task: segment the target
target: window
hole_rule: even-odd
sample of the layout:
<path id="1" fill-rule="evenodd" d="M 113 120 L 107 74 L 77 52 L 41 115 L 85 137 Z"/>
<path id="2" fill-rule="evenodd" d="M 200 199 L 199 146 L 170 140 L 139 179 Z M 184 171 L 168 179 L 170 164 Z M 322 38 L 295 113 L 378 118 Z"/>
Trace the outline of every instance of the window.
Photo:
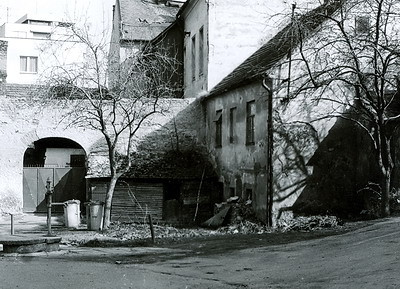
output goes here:
<path id="1" fill-rule="evenodd" d="M 230 109 L 229 122 L 229 139 L 230 143 L 235 143 L 236 129 L 236 111 L 237 111 L 236 107 L 234 107 Z"/>
<path id="2" fill-rule="evenodd" d="M 86 159 L 85 155 L 70 155 L 70 166 L 73 167 L 85 167 Z"/>
<path id="3" fill-rule="evenodd" d="M 230 187 L 230 197 L 234 197 L 236 195 L 235 190 L 235 188 L 234 187 Z"/>
<path id="4" fill-rule="evenodd" d="M 33 39 L 34 38 L 42 39 L 46 39 L 50 38 L 50 33 L 38 32 L 32 32 Z"/>
<path id="5" fill-rule="evenodd" d="M 251 101 L 247 103 L 246 112 L 246 144 L 249 145 L 250 145 L 254 144 L 255 140 L 254 135 L 255 137 L 255 101 Z"/>
<path id="6" fill-rule="evenodd" d="M 200 76 L 203 75 L 204 63 L 204 29 L 202 26 L 199 31 L 199 55 L 198 60 L 199 70 L 199 74 Z"/>
<path id="7" fill-rule="evenodd" d="M 20 59 L 20 72 L 25 73 L 37 73 L 38 71 L 38 57 L 28 56 L 21 56 Z"/>
<path id="8" fill-rule="evenodd" d="M 355 30 L 356 34 L 368 34 L 370 29 L 370 21 L 369 16 L 357 16 L 355 21 Z"/>
<path id="9" fill-rule="evenodd" d="M 22 23 L 24 24 L 36 25 L 45 26 L 50 26 L 51 24 L 51 22 L 49 21 L 32 20 L 31 20 L 27 20 Z"/>
<path id="10" fill-rule="evenodd" d="M 221 147 L 222 145 L 222 110 L 218 110 L 217 112 L 216 110 L 215 128 L 215 146 L 217 147 Z"/>
<path id="11" fill-rule="evenodd" d="M 248 187 L 245 192 L 245 200 L 251 201 L 252 199 L 252 193 L 253 193 L 252 189 L 248 189 Z"/>
<path id="12" fill-rule="evenodd" d="M 191 61 L 192 77 L 193 82 L 196 78 L 196 36 L 193 36 L 192 39 L 192 45 L 191 50 L 192 48 L 192 53 L 191 57 L 192 57 Z"/>

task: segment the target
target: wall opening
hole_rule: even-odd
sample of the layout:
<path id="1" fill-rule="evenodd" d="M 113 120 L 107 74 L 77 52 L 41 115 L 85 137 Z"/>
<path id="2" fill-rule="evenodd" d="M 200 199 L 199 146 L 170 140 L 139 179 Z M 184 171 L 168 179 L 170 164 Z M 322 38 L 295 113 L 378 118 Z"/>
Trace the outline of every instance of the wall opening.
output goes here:
<path id="1" fill-rule="evenodd" d="M 73 199 L 80 200 L 82 205 L 86 198 L 86 152 L 78 143 L 66 138 L 52 137 L 54 138 L 43 138 L 32 143 L 25 151 L 23 162 L 23 208 L 25 212 L 34 212 L 43 213 L 47 210 L 45 197 L 47 180 L 50 180 L 53 191 L 52 202 L 62 202 Z M 63 210 L 62 206 L 55 206 L 53 212 L 60 212 Z"/>

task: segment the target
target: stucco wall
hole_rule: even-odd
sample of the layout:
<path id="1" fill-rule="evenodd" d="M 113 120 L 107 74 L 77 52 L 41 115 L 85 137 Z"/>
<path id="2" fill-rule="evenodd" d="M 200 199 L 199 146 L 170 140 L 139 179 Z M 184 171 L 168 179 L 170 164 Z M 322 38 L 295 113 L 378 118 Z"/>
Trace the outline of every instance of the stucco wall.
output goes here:
<path id="1" fill-rule="evenodd" d="M 2 144 L 0 148 L 0 212 L 4 211 L 4 206 L 13 202 L 13 207 L 6 209 L 17 210 L 21 209 L 23 194 L 23 159 L 26 149 L 36 141 L 40 139 L 51 137 L 66 138 L 74 141 L 82 146 L 88 157 L 88 163 L 89 169 L 96 166 L 97 158 L 99 151 L 94 154 L 92 153 L 98 149 L 98 142 L 103 143 L 103 138 L 99 131 L 75 126 L 68 126 L 69 120 L 65 117 L 70 110 L 62 104 L 37 102 L 26 98 L 8 97 L 4 96 L 0 98 L 0 132 Z M 171 121 L 180 111 L 185 109 L 191 102 L 187 100 L 174 100 L 172 99 L 163 101 L 164 109 L 164 114 L 155 114 L 153 118 L 149 119 L 143 127 L 137 132 L 138 138 L 144 139 L 155 130 L 161 129 L 165 125 L 170 124 L 169 128 L 162 131 L 170 132 L 174 129 L 173 124 L 171 129 Z M 177 126 L 178 132 L 182 132 L 182 137 L 185 138 L 185 134 L 190 133 L 190 138 L 195 137 L 197 129 L 190 129 L 186 126 L 194 121 L 194 115 L 189 113 L 185 118 L 184 124 Z M 173 138 L 167 140 L 165 134 L 163 134 L 163 140 L 167 143 L 173 145 Z M 98 175 L 101 177 L 105 175 Z"/>
<path id="2" fill-rule="evenodd" d="M 207 90 L 208 66 L 207 62 L 208 58 L 208 48 L 209 44 L 208 37 L 209 30 L 208 23 L 208 5 L 206 1 L 198 0 L 189 2 L 188 7 L 183 14 L 184 19 L 184 30 L 185 34 L 184 39 L 184 93 L 185 97 L 196 97 L 199 92 Z M 199 74 L 199 64 L 198 60 L 199 52 L 199 31 L 201 27 L 203 27 L 204 39 L 203 53 L 204 57 L 203 74 Z M 194 36 L 196 42 L 195 61 L 196 61 L 195 68 L 195 76 L 193 79 L 192 66 L 192 55 L 193 51 L 192 40 Z"/>
<path id="3" fill-rule="evenodd" d="M 229 92 L 220 96 L 206 100 L 206 107 L 207 123 L 206 127 L 207 133 L 206 142 L 211 154 L 215 157 L 218 172 L 220 176 L 220 180 L 224 185 L 224 195 L 225 199 L 229 197 L 233 194 L 241 197 L 245 199 L 251 198 L 257 214 L 260 218 L 265 220 L 266 216 L 266 181 L 267 177 L 266 172 L 266 151 L 267 127 L 266 123 L 267 97 L 266 91 L 262 88 L 261 83 L 257 82 Z M 247 103 L 254 100 L 256 104 L 255 129 L 255 144 L 246 144 L 246 111 Z M 222 110 L 222 147 L 216 147 L 215 138 L 215 129 L 216 111 Z M 230 141 L 230 112 L 231 108 L 236 108 L 236 120 L 233 124 L 235 128 L 235 133 L 232 144 Z M 247 195 L 251 192 L 251 196 Z"/>
<path id="4" fill-rule="evenodd" d="M 253 0 L 245 2 L 241 0 L 213 0 L 209 1 L 197 0 L 189 3 L 183 13 L 186 36 L 185 41 L 185 54 L 184 58 L 185 76 L 184 82 L 185 86 L 185 97 L 195 97 L 205 91 L 209 91 L 235 68 L 278 32 L 280 28 L 287 24 L 291 16 L 291 3 L 283 0 L 273 0 L 267 1 Z M 196 76 L 193 81 L 192 74 L 192 37 L 196 34 L 196 45 L 198 49 L 198 32 L 203 25 L 205 38 L 204 45 L 204 72 L 200 76 L 198 72 L 198 59 L 196 54 Z M 315 1 L 303 0 L 297 1 L 296 13 L 303 13 L 320 4 Z"/>
<path id="5" fill-rule="evenodd" d="M 0 211 L 2 211 L 2 207 L 12 201 L 17 205 L 10 209 L 16 210 L 21 209 L 23 193 L 23 157 L 26 150 L 34 141 L 44 138 L 51 137 L 61 137 L 71 139 L 79 144 L 88 152 L 92 144 L 101 137 L 98 132 L 79 128 L 66 128 L 66 124 L 62 120 L 63 110 L 59 107 L 52 106 L 42 107 L 41 104 L 29 103 L 22 99 L 3 97 L 0 100 L 0 132 L 2 144 L 0 148 L 0 205 Z"/>
<path id="6" fill-rule="evenodd" d="M 209 5 L 209 55 L 208 78 L 208 89 L 212 88 L 242 62 L 276 34 L 284 25 L 288 24 L 291 14 L 291 5 L 290 1 L 278 0 L 261 1 L 257 0 L 244 1 L 240 0 L 210 0 Z M 302 14 L 313 7 L 318 5 L 318 1 L 300 0 L 302 1 L 291 1 L 296 2 L 296 13 Z"/>

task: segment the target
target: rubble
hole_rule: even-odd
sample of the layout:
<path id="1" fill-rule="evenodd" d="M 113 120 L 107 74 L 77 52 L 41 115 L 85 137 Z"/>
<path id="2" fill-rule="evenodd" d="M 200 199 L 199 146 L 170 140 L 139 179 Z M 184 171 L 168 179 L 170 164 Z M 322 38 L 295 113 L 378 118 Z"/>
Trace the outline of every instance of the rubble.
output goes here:
<path id="1" fill-rule="evenodd" d="M 316 216 L 304 217 L 300 216 L 295 218 L 287 220 L 279 220 L 277 223 L 277 229 L 282 232 L 293 231 L 310 231 L 322 229 L 327 228 L 333 228 L 338 227 L 343 225 L 343 221 L 338 218 L 339 217 L 333 216 Z"/>

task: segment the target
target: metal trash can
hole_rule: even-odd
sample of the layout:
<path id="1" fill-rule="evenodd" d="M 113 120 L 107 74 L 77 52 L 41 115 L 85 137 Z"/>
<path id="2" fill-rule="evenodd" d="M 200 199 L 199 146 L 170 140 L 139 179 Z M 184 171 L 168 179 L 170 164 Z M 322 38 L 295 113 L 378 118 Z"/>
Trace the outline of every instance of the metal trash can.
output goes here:
<path id="1" fill-rule="evenodd" d="M 103 226 L 103 224 L 104 202 L 98 201 L 91 201 L 84 204 L 88 207 L 86 211 L 87 211 L 87 226 L 88 230 L 93 230 L 95 231 L 102 230 Z"/>
<path id="2" fill-rule="evenodd" d="M 64 219 L 66 227 L 73 228 L 78 228 L 80 224 L 80 201 L 78 200 L 69 200 L 64 202 Z"/>

